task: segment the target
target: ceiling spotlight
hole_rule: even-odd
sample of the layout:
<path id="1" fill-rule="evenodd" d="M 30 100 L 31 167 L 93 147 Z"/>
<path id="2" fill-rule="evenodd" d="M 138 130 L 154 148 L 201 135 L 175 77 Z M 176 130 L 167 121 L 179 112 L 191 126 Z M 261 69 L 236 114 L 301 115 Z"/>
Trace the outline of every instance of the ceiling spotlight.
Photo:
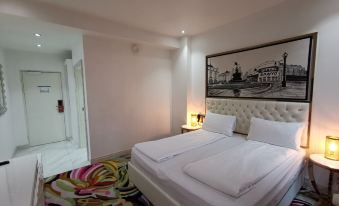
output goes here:
<path id="1" fill-rule="evenodd" d="M 182 30 L 181 33 L 184 34 L 185 34 L 185 30 Z"/>
<path id="2" fill-rule="evenodd" d="M 43 46 L 41 44 L 37 44 L 37 47 L 41 48 L 39 47 Z"/>
<path id="3" fill-rule="evenodd" d="M 35 33 L 34 36 L 37 37 L 41 37 L 41 34 L 37 33 Z"/>

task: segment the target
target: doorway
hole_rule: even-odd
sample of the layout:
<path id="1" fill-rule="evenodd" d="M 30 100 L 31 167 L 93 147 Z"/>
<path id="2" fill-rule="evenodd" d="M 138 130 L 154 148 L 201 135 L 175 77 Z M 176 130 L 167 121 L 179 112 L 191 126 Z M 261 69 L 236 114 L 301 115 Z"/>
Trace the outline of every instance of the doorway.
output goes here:
<path id="1" fill-rule="evenodd" d="M 89 135 L 87 121 L 86 89 L 83 88 L 86 81 L 84 64 L 81 64 L 82 77 L 74 68 L 78 61 L 84 62 L 83 41 L 83 31 L 54 24 L 26 19 L 1 16 L 1 21 L 7 27 L 0 29 L 0 42 L 7 44 L 0 45 L 1 61 L 5 68 L 6 97 L 9 110 L 8 115 L 8 132 L 6 131 L 12 141 L 4 142 L 0 149 L 7 147 L 11 150 L 15 148 L 13 155 L 4 151 L 3 159 L 12 158 L 28 155 L 38 155 L 41 159 L 44 177 L 47 177 L 84 166 L 89 164 L 90 154 Z"/>
<path id="2" fill-rule="evenodd" d="M 78 64 L 79 66 L 73 68 L 73 65 L 68 67 L 71 73 L 60 71 L 37 71 L 33 70 L 25 71 L 21 71 L 22 93 L 24 101 L 23 105 L 25 109 L 28 144 L 17 149 L 14 156 L 17 157 L 30 154 L 41 154 L 43 165 L 44 177 L 48 177 L 63 172 L 84 166 L 89 164 L 88 159 L 87 129 L 86 118 L 85 95 L 82 64 Z M 69 84 L 73 82 L 74 87 L 70 88 Z M 75 128 L 78 132 L 74 133 L 72 128 Z M 70 60 L 65 61 L 70 63 Z M 72 104 L 74 108 L 70 106 Z"/>
<path id="3" fill-rule="evenodd" d="M 34 146 L 63 141 L 66 139 L 65 125 L 64 104 L 62 89 L 61 72 L 51 72 L 29 71 L 23 71 L 22 76 L 23 90 L 25 102 L 29 145 Z"/>

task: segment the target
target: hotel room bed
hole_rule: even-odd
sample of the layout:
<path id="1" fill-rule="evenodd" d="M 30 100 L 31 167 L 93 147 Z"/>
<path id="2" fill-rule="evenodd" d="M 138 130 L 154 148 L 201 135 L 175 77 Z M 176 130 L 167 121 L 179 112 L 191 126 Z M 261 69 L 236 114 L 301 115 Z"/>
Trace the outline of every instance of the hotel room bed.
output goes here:
<path id="1" fill-rule="evenodd" d="M 132 148 L 132 164 L 137 167 L 146 174 L 155 182 L 162 186 L 163 189 L 181 205 L 207 205 L 220 206 L 225 205 L 229 206 L 254 205 L 276 205 L 280 199 L 275 197 L 283 197 L 289 188 L 299 175 L 304 165 L 305 150 L 301 150 L 290 159 L 285 162 L 268 175 L 262 180 L 256 184 L 255 188 L 238 198 L 231 197 L 200 182 L 185 174 L 182 168 L 189 163 L 212 156 L 241 143 L 245 141 L 244 135 L 234 134 L 234 137 L 228 137 L 202 147 L 198 148 L 177 156 L 169 160 L 159 163 L 152 160 L 137 150 Z M 242 156 L 247 154 L 238 154 Z"/>
<path id="2" fill-rule="evenodd" d="M 156 205 L 211 205 L 216 206 L 220 205 L 235 206 L 266 205 L 288 205 L 300 188 L 303 182 L 305 157 L 306 151 L 303 149 L 299 150 L 295 155 L 284 162 L 257 183 L 251 190 L 237 198 L 233 197 L 215 189 L 191 177 L 182 170 L 187 164 L 209 157 L 236 146 L 246 141 L 246 135 L 235 134 L 231 137 L 227 137 L 212 143 L 189 151 L 162 162 L 158 162 L 154 161 L 135 148 L 132 149 L 132 158 L 130 164 L 130 172 L 131 181 L 135 183 L 148 198 Z M 304 121 L 308 121 L 308 111 L 304 109 L 309 106 L 301 103 L 273 103 L 273 108 L 277 111 L 284 107 L 280 113 L 274 115 L 287 119 L 293 116 L 295 119 L 300 118 Z M 262 110 L 254 116 L 266 115 L 267 108 L 271 108 L 272 104 L 261 102 L 254 105 L 258 110 Z M 245 124 L 249 124 L 246 120 L 252 116 L 250 115 L 243 120 L 243 115 L 236 121 L 245 121 L 241 124 L 237 123 L 237 131 L 241 130 Z M 230 109 L 227 114 L 232 111 L 236 111 L 235 115 L 239 114 L 239 105 L 235 104 L 236 109 Z M 225 104 L 237 103 L 231 101 L 241 101 L 239 100 L 215 100 L 218 101 L 229 101 Z M 213 102 L 206 105 L 218 105 L 223 108 L 223 103 L 217 103 Z M 250 111 L 246 113 L 256 114 L 256 111 Z M 285 113 L 287 110 L 293 110 L 289 114 Z M 248 110 L 249 106 L 240 105 Z M 247 100 L 248 104 L 252 105 L 254 103 Z M 302 112 L 302 115 L 295 114 L 295 112 Z M 261 103 L 265 105 L 260 107 Z M 247 154 L 238 154 L 242 156 Z M 196 131 L 197 133 L 203 131 Z M 220 110 L 225 111 L 225 109 Z"/>

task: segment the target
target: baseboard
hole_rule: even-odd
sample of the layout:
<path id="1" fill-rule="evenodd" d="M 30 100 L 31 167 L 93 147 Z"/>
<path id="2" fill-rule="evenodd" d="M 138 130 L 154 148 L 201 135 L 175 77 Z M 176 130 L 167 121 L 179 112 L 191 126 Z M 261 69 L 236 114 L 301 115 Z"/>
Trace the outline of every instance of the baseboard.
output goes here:
<path id="1" fill-rule="evenodd" d="M 16 146 L 15 151 L 22 150 L 32 147 L 28 144 L 24 145 L 22 145 Z"/>
<path id="2" fill-rule="evenodd" d="M 103 161 L 112 159 L 117 158 L 128 155 L 132 154 L 131 153 L 131 149 L 127 149 L 129 150 L 125 150 L 118 152 L 103 156 L 96 158 L 90 160 L 91 164 L 97 163 Z"/>

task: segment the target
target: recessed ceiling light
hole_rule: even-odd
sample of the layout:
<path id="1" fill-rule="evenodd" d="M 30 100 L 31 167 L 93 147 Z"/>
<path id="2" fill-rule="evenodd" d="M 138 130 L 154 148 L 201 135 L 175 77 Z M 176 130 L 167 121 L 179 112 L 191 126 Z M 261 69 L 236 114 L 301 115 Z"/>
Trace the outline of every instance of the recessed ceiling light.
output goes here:
<path id="1" fill-rule="evenodd" d="M 185 30 L 182 30 L 181 33 L 184 34 L 185 34 Z"/>
<path id="2" fill-rule="evenodd" d="M 43 46 L 41 44 L 37 44 L 37 47 L 41 48 L 39 47 Z"/>
<path id="3" fill-rule="evenodd" d="M 41 34 L 37 33 L 35 33 L 34 36 L 37 37 L 41 37 Z"/>

